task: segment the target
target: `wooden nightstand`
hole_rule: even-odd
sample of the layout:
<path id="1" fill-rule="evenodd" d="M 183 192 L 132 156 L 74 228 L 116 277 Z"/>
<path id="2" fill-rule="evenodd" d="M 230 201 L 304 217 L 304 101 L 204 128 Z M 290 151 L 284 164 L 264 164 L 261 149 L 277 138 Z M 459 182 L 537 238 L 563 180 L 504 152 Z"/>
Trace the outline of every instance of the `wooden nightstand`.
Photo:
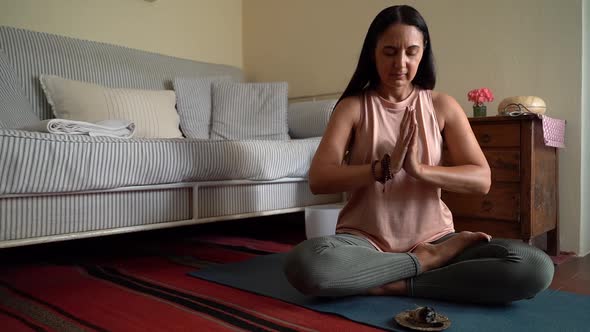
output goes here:
<path id="1" fill-rule="evenodd" d="M 456 230 L 483 231 L 497 237 L 521 239 L 530 243 L 532 239 L 547 232 L 547 252 L 552 255 L 559 254 L 558 211 L 559 202 L 558 193 L 558 153 L 556 148 L 544 146 L 541 120 L 535 116 L 510 117 L 506 116 L 492 116 L 494 117 L 470 118 L 469 120 L 476 137 L 487 159 L 492 171 L 492 184 L 489 193 L 484 196 L 459 194 L 442 191 L 442 198 L 453 213 Z"/>

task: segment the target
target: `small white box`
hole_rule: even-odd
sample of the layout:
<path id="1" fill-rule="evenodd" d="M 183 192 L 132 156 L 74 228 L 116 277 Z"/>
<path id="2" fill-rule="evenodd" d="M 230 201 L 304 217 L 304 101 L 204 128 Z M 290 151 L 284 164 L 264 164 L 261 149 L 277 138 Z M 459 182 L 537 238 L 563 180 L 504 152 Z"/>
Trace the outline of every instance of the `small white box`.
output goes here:
<path id="1" fill-rule="evenodd" d="M 338 204 L 331 204 L 311 206 L 305 208 L 305 230 L 307 239 L 323 236 L 334 235 L 339 214 L 344 205 L 342 203 Z"/>

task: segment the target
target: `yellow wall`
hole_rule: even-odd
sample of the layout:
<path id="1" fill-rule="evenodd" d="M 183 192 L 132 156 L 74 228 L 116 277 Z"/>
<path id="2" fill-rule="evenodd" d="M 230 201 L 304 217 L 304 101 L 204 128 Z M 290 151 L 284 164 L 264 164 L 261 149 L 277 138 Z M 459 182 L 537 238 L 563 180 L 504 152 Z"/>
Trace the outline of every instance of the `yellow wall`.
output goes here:
<path id="1" fill-rule="evenodd" d="M 152 3 L 140 0 L 0 0 L 0 25 L 5 25 L 110 43 L 195 60 L 232 65 L 242 68 L 242 0 L 159 0 Z"/>
<path id="2" fill-rule="evenodd" d="M 488 87 L 496 94 L 496 100 L 488 105 L 488 113 L 495 113 L 498 103 L 505 97 L 513 95 L 539 95 L 547 102 L 549 115 L 568 120 L 566 149 L 560 150 L 560 215 L 562 248 L 580 253 L 581 245 L 581 177 L 581 134 L 582 0 L 561 1 L 547 0 L 499 0 L 495 1 L 471 0 L 411 0 L 404 2 L 415 7 L 423 14 L 429 26 L 438 69 L 438 90 L 448 93 L 458 100 L 468 115 L 473 114 L 465 94 L 472 88 Z M 356 65 L 362 42 L 371 21 L 380 10 L 399 1 L 372 0 L 367 1 L 349 0 L 248 0 L 243 2 L 244 20 L 244 69 L 248 78 L 257 81 L 285 80 L 289 82 L 290 97 L 295 97 L 331 93 L 343 90 Z"/>

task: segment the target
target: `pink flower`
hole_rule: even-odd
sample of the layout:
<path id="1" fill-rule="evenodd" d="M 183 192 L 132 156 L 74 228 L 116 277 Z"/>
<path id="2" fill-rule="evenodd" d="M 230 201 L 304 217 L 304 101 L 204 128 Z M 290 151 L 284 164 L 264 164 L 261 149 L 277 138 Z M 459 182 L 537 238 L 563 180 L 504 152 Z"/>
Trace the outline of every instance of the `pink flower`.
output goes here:
<path id="1" fill-rule="evenodd" d="M 494 98 L 493 94 L 491 90 L 487 88 L 479 88 L 481 89 L 476 89 L 469 91 L 467 95 L 469 101 L 473 102 L 475 106 L 483 106 L 484 102 L 490 102 L 494 100 Z"/>

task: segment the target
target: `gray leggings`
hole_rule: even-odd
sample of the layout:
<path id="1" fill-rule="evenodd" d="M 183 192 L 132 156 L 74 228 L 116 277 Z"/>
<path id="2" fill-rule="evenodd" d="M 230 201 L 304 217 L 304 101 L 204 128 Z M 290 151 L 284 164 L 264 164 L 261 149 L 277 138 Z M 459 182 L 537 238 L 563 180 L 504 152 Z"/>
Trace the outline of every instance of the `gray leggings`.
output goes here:
<path id="1" fill-rule="evenodd" d="M 336 235 L 309 239 L 299 244 L 289 253 L 284 269 L 286 277 L 293 286 L 304 294 L 320 296 L 343 296 L 365 294 L 369 289 L 407 278 L 408 296 L 461 302 L 484 303 L 506 303 L 531 297 L 548 287 L 553 278 L 554 266 L 549 256 L 539 249 L 517 240 L 493 239 L 489 242 L 483 242 L 468 248 L 450 261 L 446 266 L 422 273 L 419 262 L 413 253 L 386 253 L 376 250 L 372 244 L 362 237 L 346 234 Z M 432 243 L 439 243 L 455 235 L 450 234 Z"/>

